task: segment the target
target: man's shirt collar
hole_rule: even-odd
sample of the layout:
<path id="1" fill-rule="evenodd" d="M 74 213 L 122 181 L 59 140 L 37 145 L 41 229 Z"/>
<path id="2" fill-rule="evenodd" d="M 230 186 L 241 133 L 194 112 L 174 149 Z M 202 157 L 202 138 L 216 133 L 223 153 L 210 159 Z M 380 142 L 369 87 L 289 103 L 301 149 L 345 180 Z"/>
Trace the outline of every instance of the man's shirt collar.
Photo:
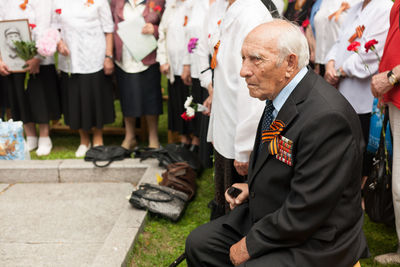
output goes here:
<path id="1" fill-rule="evenodd" d="M 307 73 L 308 71 L 307 67 L 303 67 L 296 75 L 280 92 L 273 101 L 273 105 L 275 109 L 273 112 L 274 119 L 275 118 L 287 99 L 295 88 L 297 86 Z"/>

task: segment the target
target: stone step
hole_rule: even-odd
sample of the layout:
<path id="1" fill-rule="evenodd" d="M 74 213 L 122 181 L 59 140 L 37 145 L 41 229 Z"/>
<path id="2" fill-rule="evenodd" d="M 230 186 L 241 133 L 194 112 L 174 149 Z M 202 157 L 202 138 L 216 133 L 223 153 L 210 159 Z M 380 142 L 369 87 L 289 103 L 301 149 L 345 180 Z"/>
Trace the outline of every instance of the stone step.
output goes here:
<path id="1" fill-rule="evenodd" d="M 15 161 L 5 161 L 0 160 L 0 183 L 55 183 L 78 182 L 124 182 L 137 184 L 146 171 L 151 166 L 157 166 L 155 160 L 148 160 L 141 162 L 137 159 L 125 159 L 121 161 L 116 161 L 112 163 L 107 167 L 103 168 L 96 167 L 92 162 L 87 162 L 82 159 L 66 159 L 64 160 L 37 160 Z"/>

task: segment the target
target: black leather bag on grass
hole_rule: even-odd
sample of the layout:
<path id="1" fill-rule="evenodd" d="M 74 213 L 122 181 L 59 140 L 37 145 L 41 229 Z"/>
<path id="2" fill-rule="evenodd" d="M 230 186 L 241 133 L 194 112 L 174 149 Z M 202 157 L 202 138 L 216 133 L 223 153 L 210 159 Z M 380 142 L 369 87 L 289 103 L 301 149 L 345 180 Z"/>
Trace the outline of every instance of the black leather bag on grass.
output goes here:
<path id="1" fill-rule="evenodd" d="M 176 144 L 169 144 L 164 147 L 159 149 L 152 149 L 138 148 L 134 150 L 135 158 L 140 158 L 140 162 L 149 158 L 154 158 L 158 159 L 160 166 L 167 168 L 168 165 L 179 162 L 187 162 L 191 168 L 199 174 L 202 170 L 202 166 L 200 161 L 195 153 L 191 151 Z"/>
<path id="2" fill-rule="evenodd" d="M 388 110 L 386 110 L 378 149 L 373 159 L 373 164 L 371 172 L 366 182 L 362 191 L 365 205 L 365 211 L 372 222 L 383 223 L 389 226 L 393 226 L 395 222 L 392 195 L 392 161 L 389 157 L 385 144 L 384 132 L 388 122 Z"/>
<path id="3" fill-rule="evenodd" d="M 132 192 L 131 196 L 129 201 L 133 207 L 140 209 L 145 209 L 152 213 L 160 215 L 173 221 L 177 221 L 181 216 L 188 200 L 188 195 L 184 193 L 174 189 L 168 187 L 152 184 L 145 183 L 140 185 L 138 190 Z"/>
<path id="4" fill-rule="evenodd" d="M 98 167 L 106 167 L 110 165 L 113 161 L 117 161 L 122 160 L 125 158 L 129 158 L 132 152 L 120 146 L 97 146 L 89 149 L 86 153 L 84 160 L 93 162 L 94 165 Z M 100 164 L 97 162 L 105 162 L 104 164 Z"/>

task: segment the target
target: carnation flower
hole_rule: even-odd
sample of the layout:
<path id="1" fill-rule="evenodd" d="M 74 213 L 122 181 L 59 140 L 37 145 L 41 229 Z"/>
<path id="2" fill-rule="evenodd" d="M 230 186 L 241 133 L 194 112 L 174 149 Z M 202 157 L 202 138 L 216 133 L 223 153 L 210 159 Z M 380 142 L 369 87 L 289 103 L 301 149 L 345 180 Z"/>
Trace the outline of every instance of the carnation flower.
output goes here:
<path id="1" fill-rule="evenodd" d="M 310 21 L 307 17 L 307 19 L 303 21 L 302 25 L 301 25 L 304 29 L 307 28 L 307 27 L 310 23 Z"/>
<path id="2" fill-rule="evenodd" d="M 347 48 L 348 51 L 352 51 L 358 53 L 358 48 L 361 44 L 359 42 L 355 41 L 351 43 Z"/>
<path id="3" fill-rule="evenodd" d="M 194 108 L 190 107 L 189 107 L 187 108 L 186 109 L 186 114 L 190 117 L 194 117 L 195 116 L 195 112 Z"/>
<path id="4" fill-rule="evenodd" d="M 373 39 L 371 40 L 366 43 L 365 43 L 364 47 L 365 47 L 367 54 L 370 49 L 373 51 L 375 50 L 375 46 L 373 45 L 378 44 L 378 41 L 375 39 Z"/>
<path id="5" fill-rule="evenodd" d="M 188 96 L 184 104 L 184 106 L 187 110 L 188 106 L 189 108 L 193 100 L 193 96 Z"/>

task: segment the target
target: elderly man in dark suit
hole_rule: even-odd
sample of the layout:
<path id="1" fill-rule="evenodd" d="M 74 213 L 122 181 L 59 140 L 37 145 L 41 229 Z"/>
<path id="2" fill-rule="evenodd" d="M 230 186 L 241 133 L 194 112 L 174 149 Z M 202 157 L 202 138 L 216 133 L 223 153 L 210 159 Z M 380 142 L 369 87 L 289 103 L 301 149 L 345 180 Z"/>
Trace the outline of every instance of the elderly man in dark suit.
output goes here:
<path id="1" fill-rule="evenodd" d="M 189 266 L 251 266 L 350 267 L 357 263 L 360 258 L 368 256 L 368 249 L 362 229 L 363 221 L 360 192 L 362 153 L 364 145 L 357 115 L 351 106 L 339 92 L 306 67 L 309 58 L 307 41 L 297 27 L 281 19 L 257 26 L 246 38 L 243 44 L 241 76 L 246 79 L 251 96 L 267 102 L 260 122 L 250 163 L 247 183 L 232 185 L 242 191 L 235 199 L 225 192 L 225 196 L 232 209 L 231 213 L 196 229 L 190 234 L 186 242 L 187 261 Z"/>

